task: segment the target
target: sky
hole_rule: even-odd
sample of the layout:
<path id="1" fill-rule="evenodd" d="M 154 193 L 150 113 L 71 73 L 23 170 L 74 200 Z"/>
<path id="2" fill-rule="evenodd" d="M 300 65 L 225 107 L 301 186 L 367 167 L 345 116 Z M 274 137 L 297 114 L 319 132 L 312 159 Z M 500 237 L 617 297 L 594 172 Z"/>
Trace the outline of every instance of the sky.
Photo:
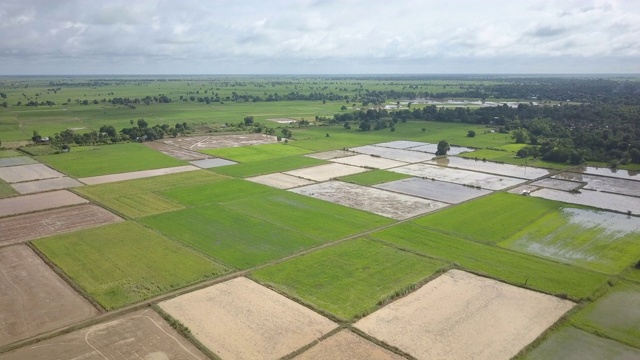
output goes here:
<path id="1" fill-rule="evenodd" d="M 230 1 L 205 0 L 0 0 L 0 75 L 173 74 L 565 74 L 640 74 L 640 0 L 383 0 L 252 0 Z"/>

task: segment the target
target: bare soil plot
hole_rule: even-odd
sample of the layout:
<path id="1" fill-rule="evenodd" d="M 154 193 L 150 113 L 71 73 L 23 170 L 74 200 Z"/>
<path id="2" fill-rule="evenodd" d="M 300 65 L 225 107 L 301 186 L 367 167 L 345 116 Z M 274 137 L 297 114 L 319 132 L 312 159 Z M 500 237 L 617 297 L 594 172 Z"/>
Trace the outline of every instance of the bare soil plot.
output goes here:
<path id="1" fill-rule="evenodd" d="M 583 167 L 581 172 L 583 173 L 595 175 L 605 176 L 618 178 L 631 180 L 640 181 L 640 171 L 636 170 L 625 170 L 605 168 L 591 167 Z"/>
<path id="2" fill-rule="evenodd" d="M 93 326 L 28 346 L 0 356 L 1 360 L 36 359 L 94 359 L 157 360 L 180 359 L 204 360 L 208 358 L 193 345 L 182 337 L 157 314 L 153 310 L 148 309 L 123 316 L 111 321 Z"/>
<path id="3" fill-rule="evenodd" d="M 0 346 L 7 344 L 86 319 L 97 314 L 97 310 L 85 299 L 74 291 L 68 284 L 54 273 L 31 249 L 23 245 L 16 245 L 0 248 L 0 320 Z"/>
<path id="4" fill-rule="evenodd" d="M 434 154 L 437 152 L 437 144 L 427 144 L 420 146 L 416 147 L 412 147 L 410 150 L 414 151 L 423 152 Z M 466 152 L 474 151 L 474 149 L 470 148 L 454 146 L 450 146 L 449 150 L 447 151 L 447 155 L 457 155 L 461 153 Z"/>
<path id="5" fill-rule="evenodd" d="M 483 172 L 512 177 L 527 179 L 536 179 L 550 174 L 553 170 L 507 164 L 501 164 L 496 162 L 468 159 L 452 156 L 447 156 L 445 157 L 438 157 L 425 162 L 427 163 L 442 166 L 467 170 Z"/>
<path id="6" fill-rule="evenodd" d="M 400 140 L 396 141 L 393 141 L 381 143 L 373 144 L 376 146 L 392 148 L 399 149 L 407 149 L 416 147 L 420 146 L 429 145 L 429 143 L 419 142 L 415 141 Z"/>
<path id="7" fill-rule="evenodd" d="M 468 187 L 458 184 L 439 181 L 427 180 L 419 178 L 409 178 L 380 184 L 375 186 L 376 188 L 398 192 L 405 194 L 453 204 L 459 203 L 465 201 L 491 193 L 489 190 L 479 189 Z"/>
<path id="8" fill-rule="evenodd" d="M 273 143 L 278 142 L 275 136 L 260 134 L 243 134 L 241 135 L 202 136 L 188 137 L 182 137 L 160 140 L 160 142 L 184 149 L 195 151 L 205 149 L 242 146 Z"/>
<path id="9" fill-rule="evenodd" d="M 290 191 L 300 194 L 328 201 L 349 207 L 366 211 L 393 219 L 400 220 L 409 218 L 427 213 L 444 207 L 448 205 L 444 203 L 415 197 L 378 189 L 339 181 L 329 181 L 321 183 L 292 189 Z"/>
<path id="10" fill-rule="evenodd" d="M 583 190 L 579 193 L 573 193 L 550 189 L 541 189 L 531 193 L 532 196 L 569 203 L 622 212 L 630 211 L 635 214 L 640 214 L 640 202 L 637 197 L 633 197 L 616 194 L 607 193 L 589 190 Z"/>
<path id="11" fill-rule="evenodd" d="M 565 313 L 575 305 L 571 302 L 510 285 L 457 270 L 450 270 L 413 293 L 358 321 L 355 326 L 365 332 L 420 359 L 509 359 L 534 340 Z"/>
<path id="12" fill-rule="evenodd" d="M 0 199 L 0 217 L 15 215 L 43 210 L 50 209 L 79 204 L 88 203 L 89 201 L 66 190 L 58 190 L 49 192 L 27 195 L 12 197 L 10 198 Z"/>
<path id="13" fill-rule="evenodd" d="M 368 171 L 368 169 L 341 164 L 333 163 L 331 164 L 326 164 L 304 168 L 285 172 L 287 174 L 315 181 L 324 181 L 339 177 Z"/>
<path id="14" fill-rule="evenodd" d="M 545 178 L 531 183 L 531 185 L 540 187 L 547 188 L 564 191 L 571 191 L 583 187 L 584 183 L 573 181 L 557 179 L 558 178 Z"/>
<path id="15" fill-rule="evenodd" d="M 92 227 L 98 226 L 115 222 L 123 221 L 123 219 L 112 213 L 98 206 L 90 204 L 81 205 L 21 215 L 0 219 L 0 232 L 2 236 L 0 239 L 0 245 L 26 241 Z"/>
<path id="16" fill-rule="evenodd" d="M 207 159 L 192 161 L 190 161 L 191 164 L 200 168 L 211 168 L 230 165 L 237 164 L 237 162 L 219 158 L 215 158 L 213 159 Z"/>
<path id="17" fill-rule="evenodd" d="M 315 182 L 294 176 L 281 173 L 273 173 L 275 174 L 270 174 L 247 178 L 244 180 L 246 180 L 281 189 L 288 189 L 301 186 L 312 184 Z"/>
<path id="18" fill-rule="evenodd" d="M 627 179 L 607 177 L 587 174 L 574 173 L 566 172 L 553 177 L 560 179 L 573 180 L 582 182 L 586 182 L 585 189 L 615 193 L 623 195 L 636 196 L 640 196 L 640 181 L 629 180 Z"/>
<path id="19" fill-rule="evenodd" d="M 22 194 L 27 194 L 47 191 L 64 189 L 71 188 L 84 185 L 83 184 L 74 179 L 65 176 L 65 177 L 32 181 L 16 183 L 11 185 L 16 191 Z"/>
<path id="20" fill-rule="evenodd" d="M 322 341 L 300 355 L 294 358 L 300 360 L 395 360 L 400 360 L 404 358 L 369 341 L 347 330 L 344 330 Z"/>
<path id="21" fill-rule="evenodd" d="M 166 168 L 131 172 L 90 177 L 81 178 L 77 179 L 84 184 L 93 185 L 115 182 L 136 179 L 152 177 L 157 176 L 192 171 L 201 169 L 192 165 L 187 165 L 185 166 Z"/>
<path id="22" fill-rule="evenodd" d="M 303 306 L 271 290 L 245 278 L 238 278 L 159 303 L 161 308 L 190 329 L 194 337 L 223 359 L 273 359 L 282 357 L 312 342 L 335 328 L 336 324 Z"/>
<path id="23" fill-rule="evenodd" d="M 370 145 L 352 148 L 349 150 L 359 153 L 363 154 L 380 156 L 380 157 L 404 162 L 411 163 L 421 162 L 424 161 L 429 160 L 435 155 L 425 153 L 400 149 L 387 148 L 383 147 Z"/>
<path id="24" fill-rule="evenodd" d="M 14 157 L 0 158 L 0 167 L 16 166 L 21 165 L 35 164 L 39 163 L 35 160 L 27 156 L 18 156 Z"/>
<path id="25" fill-rule="evenodd" d="M 43 164 L 36 164 L 22 165 L 16 166 L 0 167 L 0 178 L 8 183 L 13 183 L 36 180 L 63 177 L 63 174 L 50 168 Z"/>
<path id="26" fill-rule="evenodd" d="M 160 141 L 154 141 L 152 142 L 145 142 L 144 144 L 148 147 L 161 152 L 164 154 L 180 160 L 192 161 L 193 160 L 200 160 L 209 158 L 210 156 L 198 152 L 180 148 Z"/>
<path id="27" fill-rule="evenodd" d="M 304 155 L 304 156 L 317 159 L 324 160 L 328 160 L 342 157 L 351 156 L 355 155 L 356 153 L 350 151 L 340 150 L 333 150 L 331 151 L 321 152 L 310 154 Z"/>
<path id="28" fill-rule="evenodd" d="M 331 159 L 332 162 L 361 167 L 379 169 L 386 169 L 400 166 L 407 165 L 407 163 L 389 159 L 360 154 L 352 156 L 339 158 L 335 159 Z"/>
<path id="29" fill-rule="evenodd" d="M 389 169 L 391 171 L 405 174 L 413 176 L 432 179 L 477 187 L 484 189 L 495 190 L 500 190 L 523 183 L 525 180 L 508 177 L 488 174 L 471 171 L 450 168 L 425 164 L 411 164 L 406 166 Z"/>
<path id="30" fill-rule="evenodd" d="M 537 347 L 526 356 L 525 359 L 554 360 L 573 360 L 596 359 L 637 360 L 640 356 L 640 350 L 609 339 L 599 337 L 589 333 L 572 327 L 568 327 L 554 334 Z"/>

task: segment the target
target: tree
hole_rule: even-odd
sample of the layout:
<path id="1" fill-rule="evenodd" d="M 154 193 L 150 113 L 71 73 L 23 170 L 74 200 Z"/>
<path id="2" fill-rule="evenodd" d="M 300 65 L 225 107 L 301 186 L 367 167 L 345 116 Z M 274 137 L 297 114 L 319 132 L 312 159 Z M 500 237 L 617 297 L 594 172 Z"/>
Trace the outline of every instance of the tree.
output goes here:
<path id="1" fill-rule="evenodd" d="M 40 141 L 42 137 L 39 134 L 37 130 L 33 130 L 32 142 L 36 143 Z"/>
<path id="2" fill-rule="evenodd" d="M 467 134 L 467 137 L 475 137 L 476 134 L 474 130 L 469 130 Z"/>
<path id="3" fill-rule="evenodd" d="M 147 128 L 148 126 L 148 124 L 144 119 L 140 118 L 142 119 L 138 119 L 137 122 L 138 127 L 143 128 Z"/>
<path id="4" fill-rule="evenodd" d="M 346 111 L 347 109 L 347 108 L 344 104 L 341 108 L 341 111 Z"/>
<path id="5" fill-rule="evenodd" d="M 640 150 L 639 150 L 635 148 L 630 151 L 630 153 L 631 161 L 635 163 L 640 163 Z"/>
<path id="6" fill-rule="evenodd" d="M 244 122 L 245 126 L 250 126 L 254 124 L 254 117 L 252 116 L 248 116 L 244 118 Z"/>
<path id="7" fill-rule="evenodd" d="M 527 142 L 529 137 L 527 131 L 523 129 L 516 129 L 518 130 L 514 130 L 511 137 L 514 139 L 516 143 L 519 143 L 523 144 Z"/>
<path id="8" fill-rule="evenodd" d="M 444 140 L 442 140 L 438 143 L 436 155 L 446 155 L 447 153 L 450 149 L 448 142 Z"/>

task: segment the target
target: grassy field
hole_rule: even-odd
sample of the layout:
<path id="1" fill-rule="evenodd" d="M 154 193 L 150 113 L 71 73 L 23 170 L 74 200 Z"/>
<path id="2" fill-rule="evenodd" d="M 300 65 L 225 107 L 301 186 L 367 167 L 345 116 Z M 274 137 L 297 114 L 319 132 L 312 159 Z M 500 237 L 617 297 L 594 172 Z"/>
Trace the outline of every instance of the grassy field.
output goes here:
<path id="1" fill-rule="evenodd" d="M 587 331 L 591 332 L 604 334 L 608 337 L 631 345 L 640 348 L 640 285 L 623 282 L 618 284 L 605 295 L 571 318 L 571 320 L 574 325 Z"/>
<path id="2" fill-rule="evenodd" d="M 107 309 L 113 309 L 179 288 L 202 280 L 218 276 L 228 271 L 225 267 L 214 263 L 204 257 L 141 226 L 130 222 L 124 222 L 93 229 L 80 231 L 35 241 L 34 245 L 67 274 L 70 278 Z"/>
<path id="3" fill-rule="evenodd" d="M 83 147 L 78 152 L 78 147 L 73 147 L 71 152 L 67 153 L 39 156 L 38 160 L 62 172 L 77 178 L 135 171 L 154 169 L 184 165 L 188 165 L 188 162 L 176 159 L 149 148 L 142 144 L 136 143 L 127 143 L 107 146 Z"/>
<path id="4" fill-rule="evenodd" d="M 447 263 L 404 252 L 382 244 L 361 239 L 353 240 L 253 272 L 252 277 L 304 301 L 319 309 L 330 312 L 340 318 L 347 320 L 366 315 L 375 310 L 380 302 L 434 274 L 437 270 L 444 267 Z"/>
<path id="5" fill-rule="evenodd" d="M 577 359 L 635 359 L 640 358 L 640 350 L 627 346 L 623 344 L 588 333 L 572 327 L 566 327 L 555 333 L 532 351 L 522 358 L 533 360 L 554 360 Z"/>
<path id="6" fill-rule="evenodd" d="M 0 198 L 2 198 L 10 196 L 17 194 L 17 192 L 7 183 L 2 180 L 0 180 Z"/>
<path id="7" fill-rule="evenodd" d="M 227 178 L 207 171 L 193 171 L 154 177 L 99 185 L 78 187 L 75 191 L 125 216 L 134 218 L 181 209 L 185 207 L 179 203 L 161 195 L 160 192 L 169 189 L 177 189 L 200 185 L 210 184 L 214 187 L 216 182 Z"/>
<path id="8" fill-rule="evenodd" d="M 599 292 L 608 278 L 604 275 L 567 265 L 557 263 L 539 258 L 489 245 L 482 244 L 427 229 L 414 224 L 403 224 L 371 234 L 371 238 L 379 239 L 422 254 L 457 263 L 465 269 L 480 273 L 518 286 L 522 286 L 547 293 L 565 296 L 575 300 L 588 299 Z"/>
<path id="9" fill-rule="evenodd" d="M 375 170 L 347 176 L 345 176 L 338 179 L 347 182 L 366 186 L 370 186 L 411 177 L 411 176 L 404 174 L 398 173 L 382 170 Z"/>
<path id="10" fill-rule="evenodd" d="M 626 215 L 605 213 L 593 210 L 568 207 L 551 212 L 538 219 L 533 221 L 524 229 L 498 244 L 504 247 L 533 254 L 593 270 L 613 274 L 618 274 L 640 258 L 640 222 L 635 219 L 627 219 Z"/>
<path id="11" fill-rule="evenodd" d="M 496 243 L 507 239 L 516 233 L 526 228 L 532 223 L 547 214 L 558 210 L 563 204 L 558 202 L 537 198 L 505 193 L 498 193 L 438 212 L 415 220 L 417 224 L 447 232 L 457 236 L 487 243 Z"/>
<path id="12" fill-rule="evenodd" d="M 268 193 L 274 193 L 279 191 L 270 187 L 243 180 L 226 178 L 215 181 L 214 183 L 208 182 L 201 184 L 195 184 L 191 186 L 185 186 L 168 190 L 164 190 L 159 193 L 164 196 L 189 207 L 196 207 L 213 204 L 217 204 L 245 198 L 258 197 Z"/>
<path id="13" fill-rule="evenodd" d="M 282 143 L 277 143 L 275 144 L 267 144 L 263 145 L 223 148 L 203 150 L 201 152 L 218 157 L 224 158 L 243 163 L 246 162 L 255 162 L 285 157 L 310 153 L 312 151 Z"/>
<path id="14" fill-rule="evenodd" d="M 218 167 L 210 169 L 210 171 L 230 176 L 244 178 L 248 177 L 292 170 L 310 166 L 318 165 L 327 163 L 326 161 L 307 157 L 300 155 L 291 156 L 272 159 L 261 161 L 253 161 L 234 165 Z"/>

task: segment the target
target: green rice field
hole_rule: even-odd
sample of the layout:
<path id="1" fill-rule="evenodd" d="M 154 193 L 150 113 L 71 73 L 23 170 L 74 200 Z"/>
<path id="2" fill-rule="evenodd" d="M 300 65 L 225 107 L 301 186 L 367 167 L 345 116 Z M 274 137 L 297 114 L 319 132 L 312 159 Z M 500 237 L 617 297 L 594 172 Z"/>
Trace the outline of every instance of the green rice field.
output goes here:
<path id="1" fill-rule="evenodd" d="M 371 186 L 387 182 L 389 182 L 403 179 L 411 177 L 409 175 L 393 172 L 382 170 L 374 170 L 366 172 L 347 176 L 345 176 L 340 178 L 340 180 L 351 183 L 367 186 Z"/>
<path id="2" fill-rule="evenodd" d="M 224 148 L 201 150 L 201 152 L 218 157 L 224 158 L 242 163 L 247 162 L 263 161 L 271 159 L 304 154 L 310 153 L 312 151 L 282 143 L 276 143 L 274 144 L 270 144 L 247 146 Z"/>
<path id="3" fill-rule="evenodd" d="M 290 156 L 270 159 L 262 161 L 251 161 L 238 164 L 212 168 L 210 171 L 230 176 L 243 178 L 298 169 L 299 168 L 318 165 L 327 163 L 326 161 L 307 157 L 302 155 L 296 155 L 294 156 Z"/>
<path id="4" fill-rule="evenodd" d="M 203 256 L 132 222 L 123 222 L 88 230 L 84 230 L 34 241 L 34 245 L 59 267 L 88 294 L 95 299 L 106 309 L 113 309 L 171 291 L 202 280 L 212 278 L 228 272 L 228 269 L 207 259 Z"/>
<path id="5" fill-rule="evenodd" d="M 17 194 L 17 193 L 9 184 L 4 181 L 0 179 L 0 198 L 2 198 Z"/>
<path id="6" fill-rule="evenodd" d="M 346 242 L 272 266 L 252 272 L 252 277 L 290 295 L 300 299 L 316 308 L 329 312 L 342 319 L 347 320 L 363 316 L 377 309 L 379 304 L 410 286 L 422 281 L 447 265 L 447 263 L 409 253 L 372 241 L 361 239 Z"/>

